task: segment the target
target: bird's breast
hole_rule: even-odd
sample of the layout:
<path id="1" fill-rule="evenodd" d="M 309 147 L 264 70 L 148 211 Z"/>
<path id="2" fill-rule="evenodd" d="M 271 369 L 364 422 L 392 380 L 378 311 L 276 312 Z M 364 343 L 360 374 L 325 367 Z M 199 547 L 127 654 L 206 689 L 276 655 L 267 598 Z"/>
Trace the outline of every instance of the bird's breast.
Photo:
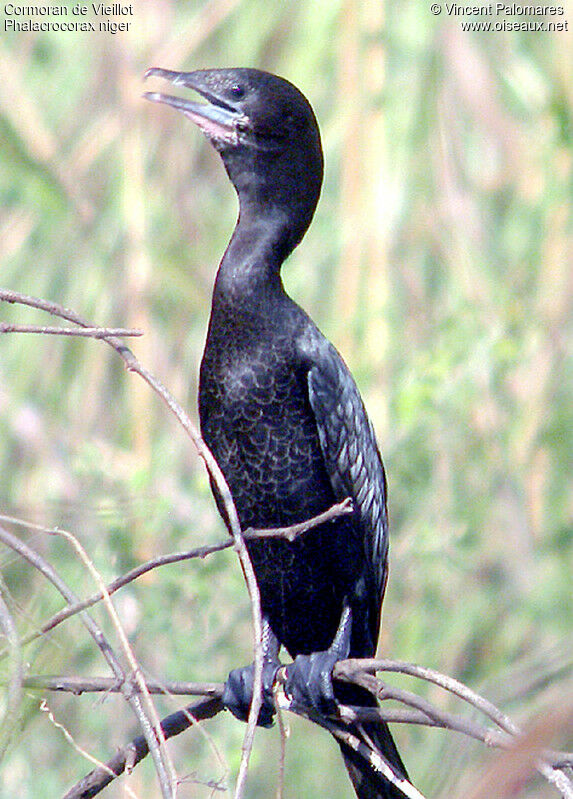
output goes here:
<path id="1" fill-rule="evenodd" d="M 243 525 L 265 527 L 283 525 L 304 520 L 322 511 L 332 503 L 332 490 L 325 471 L 318 435 L 306 388 L 306 377 L 298 366 L 290 348 L 266 341 L 264 345 L 254 346 L 245 351 L 232 351 L 228 346 L 221 352 L 205 350 L 201 371 L 199 403 L 202 433 L 228 481 Z"/>

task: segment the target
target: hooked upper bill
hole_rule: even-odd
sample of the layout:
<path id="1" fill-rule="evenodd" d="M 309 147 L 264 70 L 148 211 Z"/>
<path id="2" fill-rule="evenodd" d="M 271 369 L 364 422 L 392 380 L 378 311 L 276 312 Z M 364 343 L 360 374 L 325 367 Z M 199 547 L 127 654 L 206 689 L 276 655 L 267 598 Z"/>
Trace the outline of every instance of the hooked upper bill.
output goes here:
<path id="1" fill-rule="evenodd" d="M 145 74 L 145 79 L 152 77 L 159 77 L 168 80 L 175 85 L 193 89 L 209 102 L 203 103 L 190 101 L 183 98 L 157 92 L 146 92 L 143 97 L 152 102 L 167 104 L 180 111 L 198 126 L 207 137 L 215 142 L 237 145 L 239 140 L 238 135 L 237 123 L 245 124 L 246 118 L 244 113 L 216 95 L 207 84 L 206 80 L 207 70 L 201 70 L 190 72 L 178 72 L 155 67 L 148 70 Z"/>

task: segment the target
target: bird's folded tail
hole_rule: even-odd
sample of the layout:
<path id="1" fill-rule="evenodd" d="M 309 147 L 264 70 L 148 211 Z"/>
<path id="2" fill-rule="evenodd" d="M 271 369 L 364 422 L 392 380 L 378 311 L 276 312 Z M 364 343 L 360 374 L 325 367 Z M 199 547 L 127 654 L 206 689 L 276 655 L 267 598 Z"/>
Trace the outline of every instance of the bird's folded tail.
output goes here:
<path id="1" fill-rule="evenodd" d="M 339 745 L 351 780 L 358 799 L 402 799 L 406 796 L 420 796 L 415 789 L 410 793 L 411 787 L 406 770 L 388 727 L 384 721 L 365 721 L 340 725 L 341 737 L 335 736 Z M 365 690 L 349 685 L 342 687 L 337 685 L 336 693 L 340 703 L 363 707 L 377 707 L 377 702 L 374 696 Z M 401 790 L 392 780 L 403 785 L 405 791 Z"/>

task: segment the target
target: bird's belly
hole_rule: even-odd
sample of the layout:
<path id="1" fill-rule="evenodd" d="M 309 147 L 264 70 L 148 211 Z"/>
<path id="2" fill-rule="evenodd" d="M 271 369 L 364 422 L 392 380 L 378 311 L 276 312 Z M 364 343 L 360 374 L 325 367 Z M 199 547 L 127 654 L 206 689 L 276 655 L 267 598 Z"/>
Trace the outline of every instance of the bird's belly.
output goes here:
<path id="1" fill-rule="evenodd" d="M 328 509 L 336 500 L 324 463 L 315 421 L 304 389 L 292 374 L 253 378 L 243 375 L 243 380 L 202 384 L 200 405 L 202 432 L 228 482 L 243 529 L 285 527 L 307 520 Z M 324 524 L 303 534 L 292 542 L 281 539 L 265 538 L 248 544 L 260 591 L 263 611 L 278 638 L 293 655 L 328 648 L 336 631 L 344 598 L 351 590 L 361 571 L 363 554 L 350 519 L 346 518 Z"/>
<path id="2" fill-rule="evenodd" d="M 326 524 L 306 532 L 293 542 L 275 539 L 249 542 L 248 546 L 259 586 L 263 611 L 277 637 L 286 647 L 292 656 L 327 649 L 332 642 L 340 620 L 344 598 L 350 595 L 358 577 L 358 568 L 361 558 L 350 524 L 346 521 Z"/>

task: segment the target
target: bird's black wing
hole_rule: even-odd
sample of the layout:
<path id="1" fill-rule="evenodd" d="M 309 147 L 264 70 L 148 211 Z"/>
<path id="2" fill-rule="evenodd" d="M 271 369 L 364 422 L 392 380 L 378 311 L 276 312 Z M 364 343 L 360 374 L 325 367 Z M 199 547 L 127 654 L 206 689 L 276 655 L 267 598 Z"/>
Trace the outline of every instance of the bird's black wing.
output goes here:
<path id="1" fill-rule="evenodd" d="M 354 505 L 358 529 L 363 541 L 366 575 L 375 595 L 369 597 L 370 623 L 374 646 L 377 640 L 380 608 L 387 576 L 388 532 L 386 499 L 387 491 L 385 473 L 372 425 L 368 417 L 361 397 L 352 375 L 337 350 L 312 326 L 301 338 L 299 345 L 306 361 L 308 387 L 310 404 L 315 417 L 325 464 L 337 501 L 350 497 Z"/>

